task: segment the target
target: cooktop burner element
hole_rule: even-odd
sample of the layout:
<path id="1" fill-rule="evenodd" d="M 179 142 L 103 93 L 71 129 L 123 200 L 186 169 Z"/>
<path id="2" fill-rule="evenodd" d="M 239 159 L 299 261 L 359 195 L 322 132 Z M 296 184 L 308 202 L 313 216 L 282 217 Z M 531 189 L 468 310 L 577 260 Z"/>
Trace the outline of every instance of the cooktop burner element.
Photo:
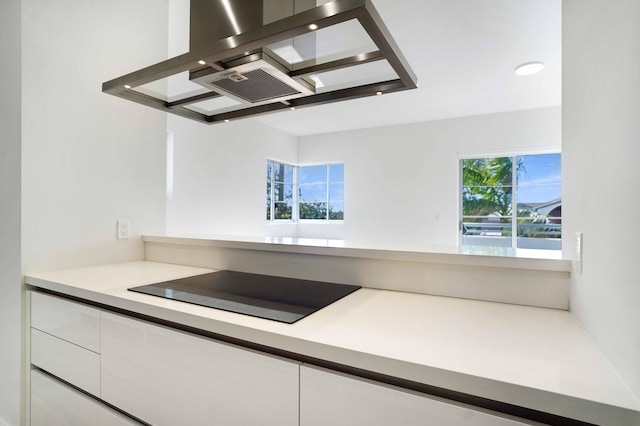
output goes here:
<path id="1" fill-rule="evenodd" d="M 291 324 L 361 288 L 357 286 L 263 275 L 222 270 L 215 272 L 127 289 L 131 291 L 228 311 Z"/>

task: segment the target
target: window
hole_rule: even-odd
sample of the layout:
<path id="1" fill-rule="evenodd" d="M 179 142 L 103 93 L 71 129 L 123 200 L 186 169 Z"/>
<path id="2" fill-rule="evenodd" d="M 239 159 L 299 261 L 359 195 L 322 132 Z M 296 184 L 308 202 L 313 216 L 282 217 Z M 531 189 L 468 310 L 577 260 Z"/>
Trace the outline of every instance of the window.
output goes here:
<path id="1" fill-rule="evenodd" d="M 298 171 L 299 219 L 304 220 L 308 219 L 337 220 L 344 220 L 344 164 L 328 164 L 327 165 L 309 166 L 299 166 Z"/>
<path id="2" fill-rule="evenodd" d="M 464 245 L 488 245 L 543 249 L 561 249 L 561 153 L 528 155 L 506 157 L 469 158 L 461 160 L 462 176 L 462 239 Z"/>
<path id="3" fill-rule="evenodd" d="M 293 166 L 269 160 L 267 164 L 267 220 L 318 220 L 327 221 L 344 219 L 344 164 L 327 164 L 303 166 Z"/>
<path id="4" fill-rule="evenodd" d="M 268 161 L 267 168 L 267 216 L 268 220 L 289 220 L 293 219 L 293 204 L 294 172 L 295 166 L 290 165 L 273 161 Z"/>

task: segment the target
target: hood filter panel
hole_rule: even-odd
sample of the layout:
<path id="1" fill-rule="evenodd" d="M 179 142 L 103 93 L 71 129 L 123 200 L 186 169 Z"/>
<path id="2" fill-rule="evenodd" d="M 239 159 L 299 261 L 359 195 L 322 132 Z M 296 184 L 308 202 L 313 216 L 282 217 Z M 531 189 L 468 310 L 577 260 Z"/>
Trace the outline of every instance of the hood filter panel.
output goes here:
<path id="1" fill-rule="evenodd" d="M 190 77 L 191 81 L 201 85 L 222 95 L 229 97 L 245 104 L 258 105 L 271 102 L 283 101 L 315 93 L 313 87 L 303 79 L 294 79 L 288 75 L 285 68 L 265 53 L 261 52 L 258 56 L 260 59 L 254 59 L 254 55 L 247 56 L 249 61 L 222 71 L 201 75 L 194 75 Z"/>
<path id="2" fill-rule="evenodd" d="M 254 70 L 232 76 L 227 78 L 209 82 L 209 84 L 223 91 L 243 99 L 248 102 L 253 103 L 300 94 L 300 91 L 294 88 L 270 74 L 263 69 L 259 68 Z"/>

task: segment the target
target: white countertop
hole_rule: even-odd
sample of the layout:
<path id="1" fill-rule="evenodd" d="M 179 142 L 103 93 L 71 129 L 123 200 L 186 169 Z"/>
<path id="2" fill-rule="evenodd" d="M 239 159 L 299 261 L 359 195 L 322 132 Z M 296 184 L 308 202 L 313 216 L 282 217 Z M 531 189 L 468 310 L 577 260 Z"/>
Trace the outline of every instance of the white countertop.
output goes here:
<path id="1" fill-rule="evenodd" d="M 145 235 L 143 241 L 153 243 L 182 244 L 196 246 L 233 248 L 331 256 L 356 257 L 360 258 L 425 262 L 472 266 L 479 266 L 571 272 L 571 260 L 562 259 L 562 252 L 554 250 L 516 249 L 509 247 L 470 246 L 405 246 L 383 247 L 371 244 L 350 242 L 343 240 L 287 237 L 267 237 L 204 235 L 177 235 L 173 236 Z"/>
<path id="2" fill-rule="evenodd" d="M 28 275 L 27 284 L 219 334 L 371 371 L 598 424 L 614 425 L 640 423 L 640 404 L 571 315 L 566 311 L 363 288 L 331 305 L 291 325 L 126 291 L 129 287 L 209 272 L 209 269 L 142 261 Z"/>

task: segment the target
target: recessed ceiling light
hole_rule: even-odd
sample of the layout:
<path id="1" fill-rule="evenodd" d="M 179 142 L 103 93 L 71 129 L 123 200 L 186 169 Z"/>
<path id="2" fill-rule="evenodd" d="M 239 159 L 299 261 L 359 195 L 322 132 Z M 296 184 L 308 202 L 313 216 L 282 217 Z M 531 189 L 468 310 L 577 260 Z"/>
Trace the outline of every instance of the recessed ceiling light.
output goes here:
<path id="1" fill-rule="evenodd" d="M 382 96 L 383 92 L 379 91 L 375 93 L 377 94 L 376 95 L 380 96 L 381 94 Z"/>
<path id="2" fill-rule="evenodd" d="M 318 25 L 316 24 L 310 24 L 308 27 L 308 29 L 313 31 L 314 30 L 318 29 Z"/>
<path id="3" fill-rule="evenodd" d="M 131 86 L 129 85 L 124 85 L 125 89 L 131 89 Z"/>
<path id="4" fill-rule="evenodd" d="M 544 67 L 544 64 L 541 62 L 530 62 L 519 65 L 515 69 L 515 74 L 523 76 L 534 74 L 541 71 Z"/>
<path id="5" fill-rule="evenodd" d="M 225 123 L 229 123 L 231 121 L 229 119 L 225 119 L 224 121 Z"/>
<path id="6" fill-rule="evenodd" d="M 297 108 L 294 107 L 290 107 L 290 110 L 293 111 Z"/>
<path id="7" fill-rule="evenodd" d="M 198 62 L 200 65 L 204 65 L 207 63 L 203 60 L 199 60 Z"/>

